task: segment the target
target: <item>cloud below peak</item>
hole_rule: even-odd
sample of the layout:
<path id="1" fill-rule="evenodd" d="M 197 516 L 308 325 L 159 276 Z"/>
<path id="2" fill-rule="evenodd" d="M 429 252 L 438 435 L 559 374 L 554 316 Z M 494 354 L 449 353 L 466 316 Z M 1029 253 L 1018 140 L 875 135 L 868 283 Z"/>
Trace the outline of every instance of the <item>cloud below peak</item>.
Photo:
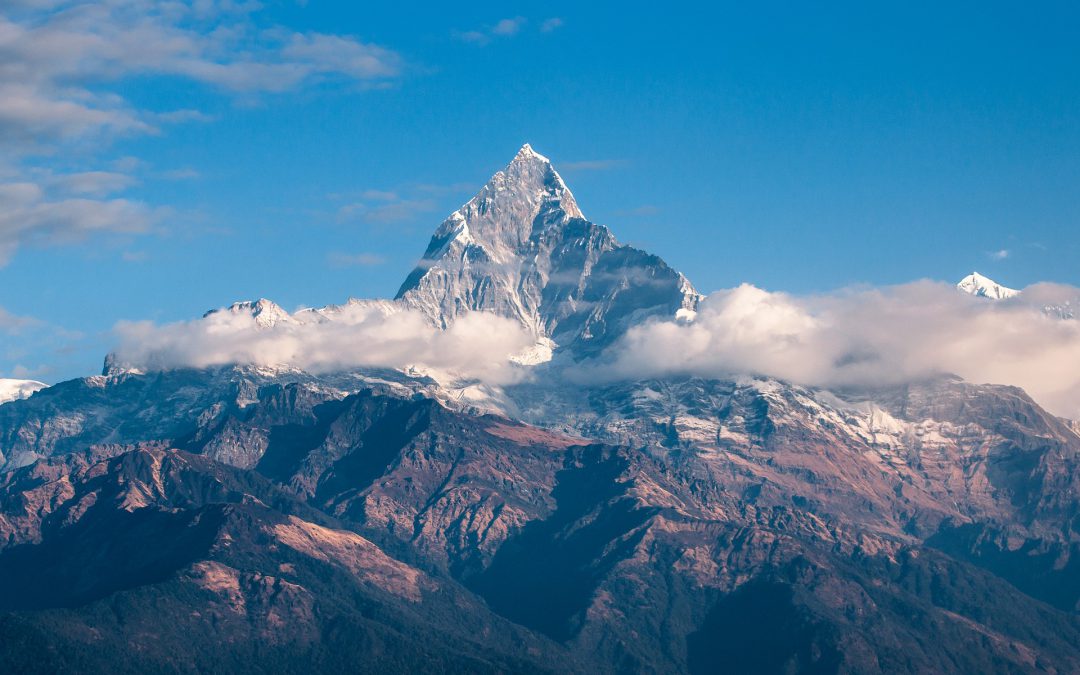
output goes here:
<path id="1" fill-rule="evenodd" d="M 1019 385 L 1055 414 L 1080 418 L 1080 321 L 1064 320 L 1045 310 L 1080 299 L 1080 289 L 1050 284 L 1030 286 L 1020 298 L 997 302 L 960 293 L 952 285 L 922 281 L 880 289 L 848 290 L 825 295 L 801 297 L 769 292 L 747 284 L 707 296 L 694 322 L 662 321 L 635 327 L 599 360 L 583 370 L 584 377 L 630 379 L 676 375 L 727 377 L 740 374 L 763 375 L 810 386 L 832 387 L 875 386 L 900 383 L 943 374 L 956 374 L 971 382 Z"/>
<path id="2" fill-rule="evenodd" d="M 249 312 L 217 311 L 197 320 L 160 325 L 149 322 L 120 322 L 114 329 L 120 343 L 112 356 L 116 363 L 147 370 L 187 367 L 201 368 L 231 364 L 296 367 L 315 374 L 361 368 L 418 369 L 422 372 L 444 373 L 455 379 L 477 379 L 494 384 L 510 383 L 524 375 L 509 359 L 533 344 L 533 337 L 515 321 L 487 313 L 466 314 L 445 330 L 434 327 L 419 311 L 388 311 L 377 303 L 351 303 L 338 308 L 332 320 L 280 321 L 271 326 L 260 325 Z"/>

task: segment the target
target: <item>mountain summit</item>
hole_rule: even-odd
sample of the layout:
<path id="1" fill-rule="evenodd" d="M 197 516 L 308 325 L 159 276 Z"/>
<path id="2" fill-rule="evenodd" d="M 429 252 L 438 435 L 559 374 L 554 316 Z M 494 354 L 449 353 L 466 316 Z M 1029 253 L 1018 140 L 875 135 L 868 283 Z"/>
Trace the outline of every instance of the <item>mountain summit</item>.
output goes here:
<path id="1" fill-rule="evenodd" d="M 525 144 L 505 168 L 495 174 L 473 199 L 449 216 L 436 230 L 419 264 L 402 284 L 396 299 L 406 306 L 424 312 L 435 324 L 445 327 L 466 311 L 489 311 L 518 320 L 541 340 L 573 348 L 578 355 L 595 352 L 626 330 L 630 324 L 651 316 L 674 317 L 679 310 L 694 310 L 700 298 L 687 279 L 656 256 L 618 242 L 609 229 L 586 219 L 565 183 L 548 159 Z"/>
<path id="2" fill-rule="evenodd" d="M 1014 297 L 1019 295 L 1020 291 L 1003 286 L 977 272 L 973 272 L 958 283 L 956 287 L 960 290 L 975 296 L 988 298 L 996 300 L 1000 300 Z"/>

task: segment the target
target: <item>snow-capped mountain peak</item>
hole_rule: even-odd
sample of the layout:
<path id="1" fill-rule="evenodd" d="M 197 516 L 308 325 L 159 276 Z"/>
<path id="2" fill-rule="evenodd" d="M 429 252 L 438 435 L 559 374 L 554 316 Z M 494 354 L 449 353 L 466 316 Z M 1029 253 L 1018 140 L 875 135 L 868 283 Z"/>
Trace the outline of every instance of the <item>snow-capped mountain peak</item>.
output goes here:
<path id="1" fill-rule="evenodd" d="M 223 312 L 241 315 L 246 314 L 251 316 L 259 328 L 270 328 L 276 325 L 296 322 L 292 315 L 274 302 L 267 299 L 262 298 L 255 301 L 245 301 L 235 302 L 226 308 L 210 310 L 205 314 L 204 318 Z"/>
<path id="2" fill-rule="evenodd" d="M 529 143 L 525 142 L 519 150 L 514 159 L 519 160 L 535 159 L 550 163 L 550 160 L 546 157 L 536 152 Z"/>
<path id="3" fill-rule="evenodd" d="M 686 279 L 657 257 L 619 243 L 607 227 L 588 221 L 550 160 L 525 143 L 506 167 L 494 174 L 476 196 L 448 217 L 436 230 L 421 261 L 403 283 L 396 297 L 404 306 L 421 311 L 436 325 L 447 326 L 463 313 L 476 310 L 492 312 L 518 320 L 539 338 L 549 338 L 558 344 L 587 343 L 595 348 L 619 335 L 633 322 L 652 316 L 673 316 L 681 309 L 694 309 L 699 296 Z"/>
<path id="4" fill-rule="evenodd" d="M 973 272 L 958 283 L 957 288 L 966 293 L 976 296 L 999 300 L 1015 297 L 1019 295 L 1020 291 L 1003 286 L 977 272 Z"/>

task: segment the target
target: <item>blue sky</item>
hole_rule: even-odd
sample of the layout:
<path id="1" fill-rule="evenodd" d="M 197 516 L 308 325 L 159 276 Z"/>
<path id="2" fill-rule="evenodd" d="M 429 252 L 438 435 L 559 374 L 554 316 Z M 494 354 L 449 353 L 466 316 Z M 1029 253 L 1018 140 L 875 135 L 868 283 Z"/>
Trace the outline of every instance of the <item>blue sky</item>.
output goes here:
<path id="1" fill-rule="evenodd" d="M 619 238 L 660 254 L 706 292 L 747 282 L 800 295 L 855 285 L 888 285 L 925 277 L 953 281 L 974 269 L 1017 288 L 1043 279 L 1080 286 L 1080 11 L 1074 3 L 1041 3 L 1037 11 L 1011 3 L 832 3 L 826 8 L 797 3 L 733 3 L 704 8 L 695 3 L 433 3 L 428 7 L 375 3 L 154 3 L 137 0 L 80 3 L 19 0 L 0 13 L 0 186 L 0 376 L 29 376 L 50 382 L 97 371 L 118 319 L 181 320 L 237 299 L 269 297 L 288 308 L 393 294 L 441 219 L 469 197 L 527 141 L 554 160 L 588 217 L 612 227 Z"/>

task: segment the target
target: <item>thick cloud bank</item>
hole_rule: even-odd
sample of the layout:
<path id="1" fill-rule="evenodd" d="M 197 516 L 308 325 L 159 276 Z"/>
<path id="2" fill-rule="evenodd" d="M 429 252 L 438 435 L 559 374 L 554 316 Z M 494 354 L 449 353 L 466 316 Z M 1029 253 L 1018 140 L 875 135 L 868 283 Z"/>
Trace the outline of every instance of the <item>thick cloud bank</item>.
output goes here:
<path id="1" fill-rule="evenodd" d="M 973 382 L 1019 385 L 1054 414 L 1080 419 L 1080 320 L 1073 318 L 1080 289 L 1049 284 L 1030 286 L 1017 298 L 999 301 L 969 296 L 948 285 L 924 281 L 881 289 L 858 289 L 805 298 L 769 292 L 747 285 L 709 295 L 694 321 L 654 321 L 635 327 L 599 357 L 563 371 L 567 380 L 593 382 L 684 375 L 722 378 L 746 374 L 764 375 L 814 387 L 882 386 L 951 372 Z M 218 311 L 198 320 L 161 325 L 148 322 L 120 323 L 116 329 L 120 344 L 114 353 L 115 363 L 146 370 L 240 364 L 296 367 L 314 373 L 369 367 L 419 369 L 443 381 L 473 379 L 496 385 L 518 381 L 529 371 L 510 362 L 534 344 L 533 336 L 513 320 L 478 311 L 461 317 L 446 331 L 433 327 L 421 314 L 377 302 L 360 302 L 325 312 L 301 312 L 291 316 L 277 308 L 272 323 L 247 311 Z"/>
<path id="2" fill-rule="evenodd" d="M 897 383 L 941 373 L 953 373 L 973 382 L 1019 385 L 1055 414 L 1080 419 L 1080 320 L 1066 320 L 1080 295 L 1080 289 L 1048 284 L 1029 286 L 1018 299 L 995 301 L 959 293 L 954 286 L 930 282 L 917 282 L 883 289 L 857 290 L 804 298 L 768 292 L 747 284 L 708 296 L 694 322 L 655 322 L 634 328 L 597 363 L 588 369 L 588 377 L 637 378 L 681 374 L 722 377 L 738 374 L 759 374 L 813 386 L 855 386 Z"/>
<path id="3" fill-rule="evenodd" d="M 366 367 L 412 368 L 446 374 L 457 379 L 473 378 L 496 384 L 513 381 L 520 373 L 508 359 L 533 344 L 533 338 L 514 321 L 485 313 L 474 313 L 463 317 L 447 330 L 436 329 L 418 311 L 387 312 L 376 306 L 353 305 L 337 310 L 330 321 L 313 314 L 304 323 L 287 319 L 268 326 L 260 323 L 251 314 L 218 311 L 198 320 L 161 325 L 150 322 L 122 322 L 115 329 L 121 341 L 112 358 L 126 367 L 150 370 L 183 367 L 205 367 L 238 363 L 265 366 L 290 366 L 317 373 Z"/>

